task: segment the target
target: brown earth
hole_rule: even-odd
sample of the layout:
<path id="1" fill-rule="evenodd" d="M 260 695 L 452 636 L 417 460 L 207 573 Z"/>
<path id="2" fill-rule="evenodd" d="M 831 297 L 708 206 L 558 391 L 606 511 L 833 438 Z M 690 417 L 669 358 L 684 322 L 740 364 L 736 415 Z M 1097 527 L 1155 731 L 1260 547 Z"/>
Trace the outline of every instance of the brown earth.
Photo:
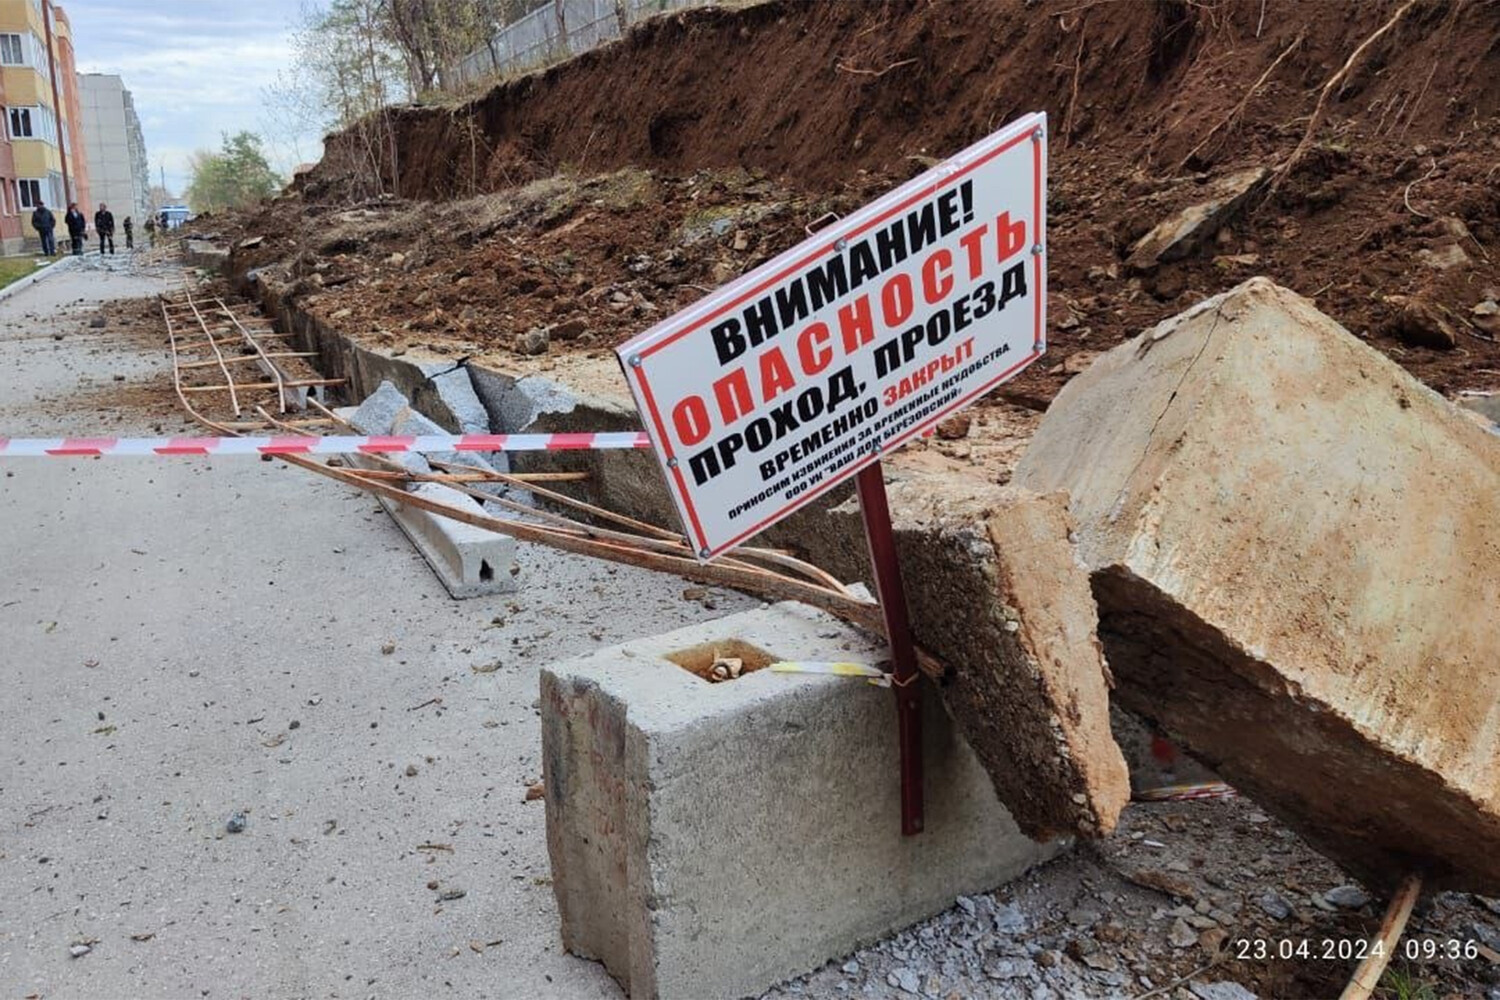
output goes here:
<path id="1" fill-rule="evenodd" d="M 410 108 L 399 111 L 399 192 L 409 200 L 380 199 L 347 211 L 362 176 L 350 167 L 350 136 L 332 138 L 325 161 L 261 215 L 203 225 L 267 238 L 235 261 L 237 268 L 294 260 L 309 306 L 395 348 L 408 344 L 501 357 L 518 370 L 539 364 L 508 351 L 534 326 L 553 326 L 551 352 L 600 351 L 798 241 L 828 211 L 844 213 L 1025 110 L 1044 108 L 1052 115 L 1050 218 L 1052 325 L 1049 356 L 1005 391 L 1038 408 L 1081 366 L 1069 356 L 1108 347 L 1200 298 L 1260 272 L 1301 293 L 1442 393 L 1500 383 L 1500 346 L 1469 320 L 1471 307 L 1499 291 L 1500 141 L 1500 8 L 1487 3 L 1419 3 L 1371 48 L 1332 95 L 1312 146 L 1272 196 L 1262 195 L 1202 253 L 1134 277 L 1121 264 L 1131 242 L 1215 177 L 1241 167 L 1282 162 L 1302 136 L 1322 85 L 1396 8 L 1396 4 L 1267 2 L 1189 3 L 1152 4 L 765 4 L 733 11 L 705 9 L 648 22 L 626 39 L 452 109 Z M 1445 350 L 1402 342 L 1401 318 L 1408 296 L 1445 308 L 1458 345 Z M 1422 250 L 1458 262 L 1442 271 L 1423 261 Z"/>

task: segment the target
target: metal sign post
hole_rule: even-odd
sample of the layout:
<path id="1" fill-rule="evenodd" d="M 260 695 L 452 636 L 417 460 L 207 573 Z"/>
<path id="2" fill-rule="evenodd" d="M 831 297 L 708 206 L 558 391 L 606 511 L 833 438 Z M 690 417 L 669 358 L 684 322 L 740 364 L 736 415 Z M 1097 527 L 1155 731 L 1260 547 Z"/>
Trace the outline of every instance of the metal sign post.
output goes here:
<path id="1" fill-rule="evenodd" d="M 894 665 L 892 687 L 896 700 L 900 762 L 901 810 L 901 830 L 905 837 L 922 832 L 924 820 L 922 740 L 922 691 L 908 609 L 892 528 L 881 463 L 877 461 L 861 470 L 856 477 L 856 487 L 880 605 L 886 626 Z"/>

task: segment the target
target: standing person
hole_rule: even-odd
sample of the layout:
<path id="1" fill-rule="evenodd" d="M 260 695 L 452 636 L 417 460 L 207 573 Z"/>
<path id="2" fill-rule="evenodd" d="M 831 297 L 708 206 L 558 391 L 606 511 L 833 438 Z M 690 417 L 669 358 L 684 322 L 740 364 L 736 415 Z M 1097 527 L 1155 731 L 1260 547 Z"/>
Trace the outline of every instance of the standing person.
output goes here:
<path id="1" fill-rule="evenodd" d="M 104 255 L 106 242 L 108 243 L 109 253 L 113 255 L 116 251 L 113 238 L 115 227 L 113 214 L 108 210 L 106 204 L 101 203 L 99 210 L 95 213 L 94 220 L 95 228 L 100 240 L 100 255 Z"/>
<path id="2" fill-rule="evenodd" d="M 70 203 L 65 217 L 65 221 L 69 234 L 72 254 L 78 256 L 83 254 L 87 222 L 86 218 L 75 203 Z"/>
<path id="3" fill-rule="evenodd" d="M 55 218 L 52 212 L 46 207 L 44 202 L 39 202 L 31 217 L 31 224 L 41 240 L 43 254 L 49 256 L 55 256 L 56 248 L 54 236 L 55 224 Z"/>
<path id="4" fill-rule="evenodd" d="M 127 250 L 133 249 L 133 224 L 132 217 L 127 216 L 123 222 L 123 228 L 125 236 Z"/>
<path id="5" fill-rule="evenodd" d="M 149 242 L 150 246 L 154 248 L 156 244 L 156 238 L 157 224 L 154 216 L 148 216 L 145 225 L 145 229 Z"/>

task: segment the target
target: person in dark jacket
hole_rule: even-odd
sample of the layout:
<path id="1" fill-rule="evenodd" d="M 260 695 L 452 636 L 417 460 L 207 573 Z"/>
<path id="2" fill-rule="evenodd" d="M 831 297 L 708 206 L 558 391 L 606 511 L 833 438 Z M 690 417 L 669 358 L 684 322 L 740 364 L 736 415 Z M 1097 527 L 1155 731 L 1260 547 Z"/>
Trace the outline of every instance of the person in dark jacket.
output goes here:
<path id="1" fill-rule="evenodd" d="M 95 214 L 94 219 L 95 228 L 100 240 L 100 255 L 104 255 L 106 242 L 108 245 L 110 254 L 115 254 L 115 247 L 113 238 L 115 227 L 114 217 L 105 204 L 101 203 L 99 209 Z"/>
<path id="2" fill-rule="evenodd" d="M 133 249 L 133 222 L 132 217 L 127 216 L 123 222 L 123 227 L 127 250 Z"/>
<path id="3" fill-rule="evenodd" d="M 40 238 L 43 255 L 54 256 L 56 252 L 54 233 L 55 229 L 55 218 L 52 212 L 40 201 L 31 216 L 31 223 Z"/>
<path id="4" fill-rule="evenodd" d="M 79 209 L 76 203 L 70 203 L 65 217 L 65 221 L 70 239 L 72 255 L 82 255 L 84 246 L 87 223 L 86 217 Z"/>

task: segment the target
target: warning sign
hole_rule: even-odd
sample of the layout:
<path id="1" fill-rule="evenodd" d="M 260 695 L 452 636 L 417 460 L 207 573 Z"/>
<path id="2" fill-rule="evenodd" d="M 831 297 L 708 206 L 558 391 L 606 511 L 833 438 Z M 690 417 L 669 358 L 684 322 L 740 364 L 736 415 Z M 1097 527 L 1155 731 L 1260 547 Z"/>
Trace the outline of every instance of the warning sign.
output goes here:
<path id="1" fill-rule="evenodd" d="M 704 559 L 732 548 L 1015 374 L 1042 355 L 1045 345 L 1045 115 L 1034 113 L 987 138 L 619 347 L 617 352 L 690 538 Z"/>

